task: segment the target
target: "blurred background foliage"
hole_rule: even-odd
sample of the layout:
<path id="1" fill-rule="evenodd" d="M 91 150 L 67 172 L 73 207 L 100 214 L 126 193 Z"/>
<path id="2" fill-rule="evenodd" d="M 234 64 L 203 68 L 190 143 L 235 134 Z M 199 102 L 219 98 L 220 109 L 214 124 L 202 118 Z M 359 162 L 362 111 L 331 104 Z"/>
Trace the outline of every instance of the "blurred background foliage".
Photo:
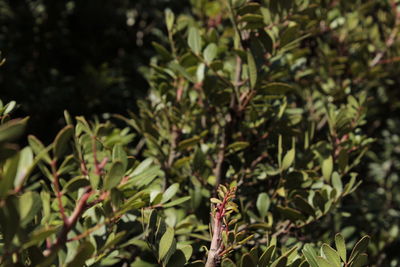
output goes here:
<path id="1" fill-rule="evenodd" d="M 50 140 L 62 124 L 62 110 L 67 109 L 74 115 L 99 116 L 112 113 L 125 114 L 128 109 L 137 110 L 136 100 L 145 97 L 151 80 L 149 72 L 141 73 L 149 64 L 151 58 L 155 64 L 160 61 L 151 45 L 152 40 L 165 45 L 168 39 L 164 21 L 164 10 L 167 6 L 176 13 L 212 27 L 220 27 L 219 1 L 169 1 L 165 0 L 127 1 L 30 1 L 0 0 L 0 50 L 7 61 L 0 71 L 0 96 L 4 101 L 15 100 L 20 104 L 19 113 L 31 115 L 29 132 L 36 134 L 43 140 Z M 400 22 L 399 1 L 380 0 L 356 1 L 325 0 L 301 1 L 310 6 L 306 13 L 294 15 L 312 18 L 313 24 L 302 23 L 299 29 L 311 35 L 301 40 L 298 58 L 302 58 L 302 62 L 296 61 L 297 65 L 289 57 L 282 61 L 276 61 L 273 68 L 282 68 L 285 81 L 295 83 L 327 98 L 343 101 L 347 95 L 366 92 L 367 104 L 366 123 L 359 129 L 376 140 L 356 169 L 363 182 L 354 193 L 345 199 L 337 212 L 328 216 L 326 230 L 314 234 L 325 234 L 321 238 L 329 239 L 333 232 L 341 231 L 352 244 L 364 234 L 368 234 L 372 237 L 369 252 L 371 263 L 375 266 L 398 266 L 400 262 L 399 252 L 400 198 L 400 75 L 398 30 Z M 302 19 L 287 13 L 284 21 L 271 20 L 277 24 L 290 20 Z M 269 4 L 276 1 L 255 1 Z"/>
<path id="2" fill-rule="evenodd" d="M 128 109 L 135 109 L 135 99 L 145 95 L 148 89 L 148 84 L 139 71 L 141 67 L 147 66 L 150 58 L 155 54 L 150 44 L 152 40 L 164 39 L 163 13 L 166 6 L 177 12 L 183 12 L 188 3 L 180 0 L 149 0 L 131 1 L 127 0 L 105 1 L 90 0 L 86 1 L 50 1 L 44 0 L 26 1 L 0 0 L 0 50 L 7 61 L 0 74 L 1 97 L 4 101 L 15 100 L 21 105 L 20 115 L 30 114 L 31 120 L 29 126 L 30 132 L 37 134 L 50 141 L 62 124 L 62 111 L 67 108 L 73 114 L 92 116 L 110 112 L 123 114 Z"/>

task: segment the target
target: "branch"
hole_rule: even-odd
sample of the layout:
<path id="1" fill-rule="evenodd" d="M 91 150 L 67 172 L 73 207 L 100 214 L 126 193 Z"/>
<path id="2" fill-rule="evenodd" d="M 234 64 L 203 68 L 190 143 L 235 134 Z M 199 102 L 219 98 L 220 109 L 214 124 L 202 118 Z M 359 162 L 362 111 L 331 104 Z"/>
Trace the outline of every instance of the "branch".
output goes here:
<path id="1" fill-rule="evenodd" d="M 219 259 L 219 254 L 222 250 L 221 249 L 221 239 L 222 227 L 221 220 L 215 219 L 214 222 L 213 227 L 213 231 L 212 240 L 205 267 L 216 267 Z"/>
<path id="2" fill-rule="evenodd" d="M 65 219 L 64 222 L 63 226 L 55 242 L 48 247 L 49 248 L 45 250 L 43 254 L 47 257 L 56 252 L 57 252 L 60 247 L 67 242 L 67 238 L 68 234 L 70 231 L 75 225 L 80 217 L 83 213 L 89 206 L 87 203 L 88 198 L 93 194 L 93 191 L 88 188 L 87 188 L 85 192 L 79 200 L 73 212 L 70 217 Z"/>
<path id="3" fill-rule="evenodd" d="M 210 247 L 207 258 L 207 261 L 205 267 L 216 267 L 218 262 L 219 262 L 221 253 L 224 251 L 224 246 L 222 243 L 222 232 L 224 228 L 223 220 L 226 215 L 227 207 L 228 202 L 234 197 L 235 188 L 228 190 L 224 196 L 223 201 L 216 206 L 215 213 L 211 215 L 213 219 L 212 228 L 212 239 Z"/>

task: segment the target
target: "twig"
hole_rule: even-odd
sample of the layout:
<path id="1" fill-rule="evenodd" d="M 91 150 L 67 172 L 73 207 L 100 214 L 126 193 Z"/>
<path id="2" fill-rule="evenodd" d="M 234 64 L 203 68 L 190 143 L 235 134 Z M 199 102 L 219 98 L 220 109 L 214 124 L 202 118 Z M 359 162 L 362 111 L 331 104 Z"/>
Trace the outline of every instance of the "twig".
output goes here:
<path id="1" fill-rule="evenodd" d="M 276 232 L 275 230 L 275 232 L 272 236 L 272 237 L 276 237 L 275 238 L 282 234 L 284 234 L 288 233 L 293 226 L 294 226 L 293 223 L 292 223 L 288 220 L 287 220 L 283 222 L 279 225 L 279 230 L 278 228 Z"/>
<path id="2" fill-rule="evenodd" d="M 49 248 L 45 250 L 43 254 L 47 257 L 56 252 L 61 246 L 67 242 L 67 236 L 69 232 L 75 225 L 82 214 L 88 207 L 87 201 L 89 198 L 93 193 L 93 191 L 88 187 L 85 191 L 81 198 L 79 200 L 73 212 L 70 217 L 65 220 L 62 228 L 56 240 L 53 244 L 51 244 Z"/>

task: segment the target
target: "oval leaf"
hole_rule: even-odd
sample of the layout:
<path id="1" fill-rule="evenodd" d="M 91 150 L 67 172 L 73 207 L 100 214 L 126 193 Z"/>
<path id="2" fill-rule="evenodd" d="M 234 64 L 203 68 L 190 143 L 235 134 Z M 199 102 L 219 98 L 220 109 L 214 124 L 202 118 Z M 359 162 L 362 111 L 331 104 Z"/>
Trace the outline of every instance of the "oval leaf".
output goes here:
<path id="1" fill-rule="evenodd" d="M 188 39 L 188 44 L 195 54 L 199 54 L 201 50 L 201 38 L 199 30 L 195 27 L 191 27 L 189 28 Z"/>
<path id="2" fill-rule="evenodd" d="M 323 160 L 322 165 L 322 169 L 323 177 L 324 177 L 326 181 L 330 181 L 331 176 L 333 168 L 333 160 L 332 156 L 327 157 L 329 158 Z"/>
<path id="3" fill-rule="evenodd" d="M 204 54 L 204 58 L 207 63 L 211 63 L 214 60 L 217 55 L 218 48 L 216 44 L 212 43 L 205 48 L 205 49 L 203 53 Z"/>
<path id="4" fill-rule="evenodd" d="M 73 126 L 69 125 L 68 125 L 62 129 L 57 135 L 53 143 L 53 150 L 54 156 L 58 159 L 62 157 L 63 155 L 67 150 L 69 141 L 72 136 L 73 132 Z"/>
<path id="5" fill-rule="evenodd" d="M 254 88 L 256 84 L 257 80 L 257 69 L 256 65 L 255 60 L 250 50 L 248 50 L 247 55 L 247 61 L 249 74 L 250 84 L 251 88 Z"/>
<path id="6" fill-rule="evenodd" d="M 346 255 L 346 247 L 344 239 L 342 235 L 340 234 L 336 234 L 335 239 L 335 245 L 341 259 L 342 259 L 345 263 L 347 258 Z"/>
<path id="7" fill-rule="evenodd" d="M 174 231 L 172 228 L 168 227 L 167 227 L 166 231 L 161 238 L 159 246 L 159 259 L 161 260 L 166 256 L 168 252 L 171 248 L 173 244 L 174 240 Z"/>
<path id="8" fill-rule="evenodd" d="M 106 176 L 105 179 L 104 184 L 104 188 L 105 190 L 109 190 L 115 187 L 119 184 L 123 177 L 125 172 L 124 169 L 123 163 L 120 161 L 117 161 L 113 162 L 109 172 Z"/>
<path id="9" fill-rule="evenodd" d="M 0 126 L 0 143 L 5 142 L 15 141 L 17 139 L 21 136 L 25 129 L 28 118 L 23 118 L 25 119 L 15 119 L 7 122 Z"/>
<path id="10" fill-rule="evenodd" d="M 370 237 L 369 236 L 365 236 L 357 242 L 352 251 L 350 256 L 349 261 L 350 262 L 355 259 L 358 255 L 362 253 L 367 249 L 370 239 Z"/>
<path id="11" fill-rule="evenodd" d="M 282 166 L 282 170 L 285 170 L 289 168 L 292 164 L 294 160 L 295 156 L 295 149 L 293 148 L 287 152 L 283 159 Z"/>
<path id="12" fill-rule="evenodd" d="M 336 267 L 340 267 L 341 261 L 340 262 L 340 257 L 336 250 L 333 249 L 333 248 L 326 244 L 323 244 L 322 247 L 322 249 L 327 259 L 330 263 Z"/>
<path id="13" fill-rule="evenodd" d="M 262 193 L 258 196 L 256 205 L 259 213 L 262 219 L 263 218 L 266 216 L 266 215 L 270 206 L 270 199 L 267 193 Z"/>
<path id="14" fill-rule="evenodd" d="M 179 184 L 178 183 L 174 183 L 169 187 L 165 191 L 162 197 L 161 203 L 164 203 L 170 200 L 177 192 L 179 188 Z"/>

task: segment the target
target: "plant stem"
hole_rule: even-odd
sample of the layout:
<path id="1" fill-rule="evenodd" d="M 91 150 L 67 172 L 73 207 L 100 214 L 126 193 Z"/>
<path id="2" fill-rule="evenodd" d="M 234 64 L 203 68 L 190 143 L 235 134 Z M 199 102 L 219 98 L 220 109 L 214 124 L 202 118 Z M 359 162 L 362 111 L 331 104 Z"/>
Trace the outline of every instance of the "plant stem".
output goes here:
<path id="1" fill-rule="evenodd" d="M 79 200 L 73 212 L 70 217 L 65 220 L 62 228 L 56 240 L 49 248 L 45 250 L 43 254 L 47 257 L 51 255 L 52 254 L 57 252 L 59 248 L 67 242 L 67 236 L 70 231 L 75 225 L 80 217 L 83 213 L 88 207 L 87 202 L 88 198 L 92 195 L 93 191 L 89 188 L 87 188 L 82 196 Z"/>

